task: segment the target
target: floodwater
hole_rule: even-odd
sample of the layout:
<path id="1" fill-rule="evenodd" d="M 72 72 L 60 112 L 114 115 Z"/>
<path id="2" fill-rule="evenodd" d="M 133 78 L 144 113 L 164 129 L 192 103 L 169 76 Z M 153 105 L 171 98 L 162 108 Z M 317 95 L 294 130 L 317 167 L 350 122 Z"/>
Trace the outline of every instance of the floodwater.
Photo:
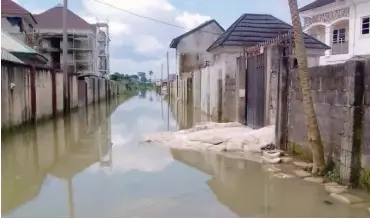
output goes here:
<path id="1" fill-rule="evenodd" d="M 194 122 L 207 121 L 207 117 L 198 113 L 179 103 L 169 105 L 153 92 L 142 92 L 137 96 L 125 101 L 117 99 L 108 103 L 101 103 L 87 109 L 80 109 L 68 117 L 42 122 L 35 128 L 25 128 L 17 133 L 2 135 L 2 205 L 1 212 L 3 217 L 370 217 L 369 212 L 365 209 L 338 203 L 328 197 L 322 186 L 296 179 L 282 179 L 273 177 L 272 173 L 263 171 L 260 164 L 249 161 L 227 158 L 217 154 L 188 151 L 172 150 L 168 148 L 140 144 L 140 137 L 145 133 L 190 127 Z M 324 200 L 331 200 L 333 204 L 325 204 Z"/>

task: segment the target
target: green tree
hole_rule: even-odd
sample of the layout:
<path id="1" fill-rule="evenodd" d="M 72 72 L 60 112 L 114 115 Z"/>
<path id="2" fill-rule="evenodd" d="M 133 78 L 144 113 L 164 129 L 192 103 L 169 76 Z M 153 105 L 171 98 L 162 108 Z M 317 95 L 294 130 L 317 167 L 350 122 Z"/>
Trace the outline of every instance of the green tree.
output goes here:
<path id="1" fill-rule="evenodd" d="M 144 72 L 138 72 L 137 74 L 139 77 L 140 82 L 142 83 L 146 83 L 147 82 L 146 73 Z"/>
<path id="2" fill-rule="evenodd" d="M 129 75 L 130 80 L 134 82 L 138 82 L 139 78 L 139 76 L 137 75 Z"/>
<path id="3" fill-rule="evenodd" d="M 115 72 L 115 73 L 110 75 L 110 80 L 119 81 L 121 81 L 122 80 L 124 75 L 117 72 Z"/>
<path id="4" fill-rule="evenodd" d="M 295 44 L 295 52 L 298 64 L 298 67 L 300 83 L 303 99 L 303 105 L 306 116 L 306 124 L 308 128 L 308 140 L 311 147 L 313 158 L 313 167 L 312 172 L 313 174 L 322 175 L 324 174 L 325 165 L 324 152 L 318 125 L 316 116 L 312 100 L 309 89 L 308 81 L 309 81 L 308 67 L 306 50 L 304 45 L 302 28 L 300 19 L 299 14 L 297 0 L 288 0 L 290 11 L 293 27 L 294 38 Z"/>
<path id="5" fill-rule="evenodd" d="M 152 81 L 152 78 L 153 72 L 151 69 L 149 72 L 150 80 L 149 78 L 151 84 Z"/>

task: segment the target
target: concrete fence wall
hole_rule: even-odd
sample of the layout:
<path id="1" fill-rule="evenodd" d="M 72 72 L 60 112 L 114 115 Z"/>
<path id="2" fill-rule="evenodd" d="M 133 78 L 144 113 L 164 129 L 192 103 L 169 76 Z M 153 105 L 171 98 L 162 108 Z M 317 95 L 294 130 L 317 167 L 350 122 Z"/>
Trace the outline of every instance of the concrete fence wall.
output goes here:
<path id="1" fill-rule="evenodd" d="M 194 108 L 200 110 L 204 113 L 214 118 L 218 118 L 224 121 L 238 121 L 238 112 L 240 107 L 235 106 L 244 100 L 242 100 L 237 102 L 237 98 L 239 86 L 236 86 L 237 74 L 238 69 L 237 59 L 239 55 L 224 54 L 219 57 L 212 65 L 183 74 L 192 76 L 192 88 L 187 88 L 186 79 L 179 79 L 179 99 L 183 101 L 189 101 L 190 98 Z M 187 96 L 186 89 L 192 89 L 192 96 Z"/>
<path id="2" fill-rule="evenodd" d="M 11 67 L 2 62 L 1 71 L 1 105 L 2 103 L 1 116 L 2 128 L 5 127 L 6 128 L 12 126 L 18 125 L 26 121 L 30 121 L 32 117 L 31 96 L 30 69 L 22 66 L 15 66 Z M 12 90 L 11 86 L 12 82 L 15 86 Z M 24 87 L 26 89 L 21 89 Z"/>
<path id="3" fill-rule="evenodd" d="M 102 78 L 92 77 L 83 77 L 85 78 L 80 78 L 78 81 L 78 106 L 80 107 L 88 105 L 92 103 L 96 103 L 102 100 L 110 98 L 115 96 L 119 94 L 120 90 L 118 84 L 115 82 L 106 80 Z"/>
<path id="4" fill-rule="evenodd" d="M 370 170 L 370 161 L 369 156 L 370 146 L 370 61 L 348 61 L 347 63 L 335 65 L 315 67 L 309 69 L 310 79 L 310 90 L 313 100 L 316 114 L 327 160 L 333 162 L 340 174 L 340 178 L 343 183 L 358 183 L 360 178 L 368 180 L 362 180 L 370 189 Z M 304 112 L 302 101 L 302 95 L 297 70 L 290 77 L 290 87 L 289 91 L 290 103 L 288 103 L 288 148 L 295 153 L 310 154 L 310 148 L 307 141 L 307 135 L 306 118 Z"/>
<path id="5" fill-rule="evenodd" d="M 36 68 L 24 65 L 20 65 L 8 62 L 2 62 L 2 91 L 2 128 L 8 128 L 22 124 L 27 122 L 34 121 L 53 116 L 62 111 L 64 107 L 63 92 L 63 77 L 62 73 L 46 68 Z M 72 87 L 71 92 L 71 105 L 72 107 L 77 100 L 77 90 L 74 92 Z M 71 81 L 75 81 L 76 77 L 71 75 Z"/>
<path id="6" fill-rule="evenodd" d="M 64 111 L 63 77 L 62 73 L 53 69 L 34 67 L 26 65 L 16 64 L 12 62 L 2 61 L 1 71 L 2 71 L 1 77 L 2 109 L 2 128 L 11 128 L 29 122 L 51 117 L 56 115 Z M 69 77 L 70 82 L 69 101 L 69 108 L 74 108 L 104 99 L 109 96 L 112 97 L 118 94 L 118 84 L 101 78 L 88 78 L 88 84 L 84 83 L 85 81 L 78 80 L 76 75 L 72 74 Z M 109 84 L 109 89 L 107 89 L 106 84 Z"/>

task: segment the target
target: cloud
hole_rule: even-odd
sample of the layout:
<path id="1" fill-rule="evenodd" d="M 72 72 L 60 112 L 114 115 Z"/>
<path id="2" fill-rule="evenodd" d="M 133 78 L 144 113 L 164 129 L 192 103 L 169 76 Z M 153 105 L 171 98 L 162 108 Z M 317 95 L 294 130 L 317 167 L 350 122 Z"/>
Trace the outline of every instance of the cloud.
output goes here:
<path id="1" fill-rule="evenodd" d="M 118 72 L 125 73 L 136 73 L 139 71 L 147 72 L 151 69 L 154 73 L 153 79 L 160 79 L 161 77 L 161 67 L 163 63 L 163 78 L 167 78 L 167 63 L 166 59 L 163 54 L 163 56 L 162 57 L 145 60 L 140 60 L 129 58 L 116 58 L 116 57 L 111 59 L 111 68 L 113 69 L 117 69 Z M 175 67 L 176 65 L 176 61 L 174 56 L 173 51 L 171 51 L 172 53 L 169 59 L 169 69 L 170 69 L 169 73 L 172 74 L 176 73 Z"/>
<path id="2" fill-rule="evenodd" d="M 169 65 L 171 74 L 176 72 L 175 66 L 175 55 L 174 50 L 169 48 L 169 42 L 174 38 L 205 21 L 210 19 L 209 16 L 182 10 L 176 7 L 168 0 L 82 0 L 77 8 L 71 4 L 70 9 L 89 23 L 95 23 L 98 21 L 107 21 L 109 25 L 111 52 L 111 72 L 135 73 L 139 71 L 143 71 L 154 70 L 154 77 L 160 78 L 161 64 L 164 64 L 165 68 L 164 73 L 167 74 L 166 65 L 166 52 L 169 51 Z M 184 28 L 170 26 L 127 13 L 127 11 L 173 24 L 183 26 Z M 33 13 L 38 13 L 42 12 L 39 4 L 33 4 L 27 3 L 22 5 Z M 99 3 L 101 2 L 114 6 L 112 7 Z M 16 0 L 16 2 L 23 2 L 20 0 Z"/>
<path id="3" fill-rule="evenodd" d="M 199 25 L 199 24 L 211 19 L 211 17 L 198 14 L 199 13 L 194 14 L 187 12 L 183 12 L 183 13 L 175 18 L 175 21 L 179 23 L 181 25 L 187 28 L 191 29 Z"/>
<path id="4" fill-rule="evenodd" d="M 159 42 L 155 36 L 149 35 L 139 35 L 139 36 L 134 38 L 135 48 L 137 52 L 144 53 L 144 54 L 156 52 L 164 49 L 165 47 Z"/>
<path id="5" fill-rule="evenodd" d="M 170 50 L 170 73 L 175 73 L 175 52 L 168 46 L 172 39 L 205 21 L 210 19 L 209 16 L 193 13 L 176 8 L 169 0 L 138 0 L 132 1 L 126 0 L 122 1 L 112 0 L 83 0 L 82 3 L 84 15 L 98 18 L 104 20 L 109 20 L 112 46 L 111 67 L 112 72 L 135 73 L 139 71 L 146 71 L 153 70 L 156 78 L 160 78 L 161 66 L 163 63 L 165 67 L 164 73 L 167 74 L 166 67 L 166 52 Z M 154 21 L 133 15 L 121 10 L 124 10 L 137 14 L 185 27 L 186 28 L 179 28 L 162 24 Z M 116 7 L 110 7 L 98 2 L 100 1 Z"/>

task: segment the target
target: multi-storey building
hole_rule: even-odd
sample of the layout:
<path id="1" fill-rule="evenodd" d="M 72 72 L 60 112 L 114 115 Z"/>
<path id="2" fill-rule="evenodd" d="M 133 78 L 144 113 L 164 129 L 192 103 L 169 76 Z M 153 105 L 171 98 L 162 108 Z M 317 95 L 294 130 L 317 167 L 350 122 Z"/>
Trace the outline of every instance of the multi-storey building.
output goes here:
<path id="1" fill-rule="evenodd" d="M 323 65 L 341 63 L 355 56 L 366 56 L 370 55 L 370 0 L 315 0 L 315 1 L 299 9 L 304 22 L 303 25 L 305 32 L 318 39 L 331 47 L 331 49 L 326 51 L 324 55 L 320 57 L 317 64 Z"/>

